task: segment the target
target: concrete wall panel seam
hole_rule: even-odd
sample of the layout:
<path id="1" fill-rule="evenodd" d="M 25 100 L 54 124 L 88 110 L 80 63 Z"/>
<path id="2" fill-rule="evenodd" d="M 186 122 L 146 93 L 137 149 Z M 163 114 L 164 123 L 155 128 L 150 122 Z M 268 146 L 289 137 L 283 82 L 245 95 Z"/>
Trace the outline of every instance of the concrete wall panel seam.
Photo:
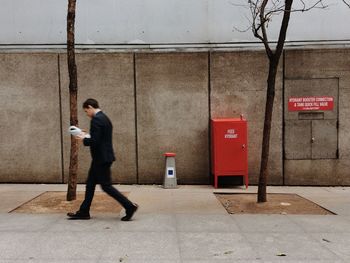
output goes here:
<path id="1" fill-rule="evenodd" d="M 137 54 L 133 53 L 133 76 L 134 94 L 134 105 L 135 123 L 135 145 L 136 163 L 136 180 L 139 185 L 139 163 L 138 144 L 138 133 L 137 122 L 138 118 L 137 111 L 137 82 L 136 73 L 136 55 Z"/>
<path id="2" fill-rule="evenodd" d="M 64 161 L 63 136 L 63 129 L 62 104 L 62 92 L 61 81 L 60 62 L 60 54 L 57 54 L 57 64 L 58 70 L 57 68 L 58 78 L 59 96 L 59 103 L 60 121 L 60 129 L 61 137 L 60 135 L 61 143 L 60 141 L 61 149 L 61 155 L 62 181 L 60 182 L 64 183 Z"/>

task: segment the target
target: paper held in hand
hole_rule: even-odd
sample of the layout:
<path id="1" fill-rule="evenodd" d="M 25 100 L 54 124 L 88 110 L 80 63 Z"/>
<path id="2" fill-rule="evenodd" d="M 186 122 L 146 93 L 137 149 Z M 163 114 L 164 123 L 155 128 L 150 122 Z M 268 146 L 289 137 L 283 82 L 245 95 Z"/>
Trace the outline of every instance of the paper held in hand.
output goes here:
<path id="1" fill-rule="evenodd" d="M 90 134 L 84 132 L 79 128 L 75 126 L 70 126 L 68 131 L 71 135 L 76 136 L 83 138 L 91 138 Z"/>

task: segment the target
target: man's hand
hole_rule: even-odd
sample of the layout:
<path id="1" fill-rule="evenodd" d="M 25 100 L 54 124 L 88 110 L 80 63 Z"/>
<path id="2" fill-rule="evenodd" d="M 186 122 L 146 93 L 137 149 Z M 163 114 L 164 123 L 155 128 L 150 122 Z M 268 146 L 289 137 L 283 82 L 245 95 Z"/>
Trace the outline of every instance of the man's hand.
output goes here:
<path id="1" fill-rule="evenodd" d="M 83 141 L 85 137 L 86 133 L 87 132 L 81 132 L 79 135 L 75 136 L 75 139 L 79 141 Z"/>

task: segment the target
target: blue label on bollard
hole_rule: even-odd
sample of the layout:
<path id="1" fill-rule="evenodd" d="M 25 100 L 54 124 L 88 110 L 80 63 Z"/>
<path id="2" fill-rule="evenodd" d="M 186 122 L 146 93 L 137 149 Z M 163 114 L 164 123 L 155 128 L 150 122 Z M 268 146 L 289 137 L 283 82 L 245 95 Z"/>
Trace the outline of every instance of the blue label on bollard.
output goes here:
<path id="1" fill-rule="evenodd" d="M 174 168 L 170 167 L 172 168 L 167 168 L 167 177 L 169 178 L 173 178 L 174 176 Z"/>

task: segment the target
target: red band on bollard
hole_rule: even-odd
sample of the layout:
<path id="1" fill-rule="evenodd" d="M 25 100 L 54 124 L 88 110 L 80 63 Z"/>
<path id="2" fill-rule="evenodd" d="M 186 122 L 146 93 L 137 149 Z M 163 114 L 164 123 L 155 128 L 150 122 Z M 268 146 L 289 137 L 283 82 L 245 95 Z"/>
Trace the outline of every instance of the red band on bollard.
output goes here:
<path id="1" fill-rule="evenodd" d="M 176 155 L 177 154 L 173 153 L 167 152 L 169 153 L 164 153 L 164 156 L 169 157 L 175 157 Z"/>

